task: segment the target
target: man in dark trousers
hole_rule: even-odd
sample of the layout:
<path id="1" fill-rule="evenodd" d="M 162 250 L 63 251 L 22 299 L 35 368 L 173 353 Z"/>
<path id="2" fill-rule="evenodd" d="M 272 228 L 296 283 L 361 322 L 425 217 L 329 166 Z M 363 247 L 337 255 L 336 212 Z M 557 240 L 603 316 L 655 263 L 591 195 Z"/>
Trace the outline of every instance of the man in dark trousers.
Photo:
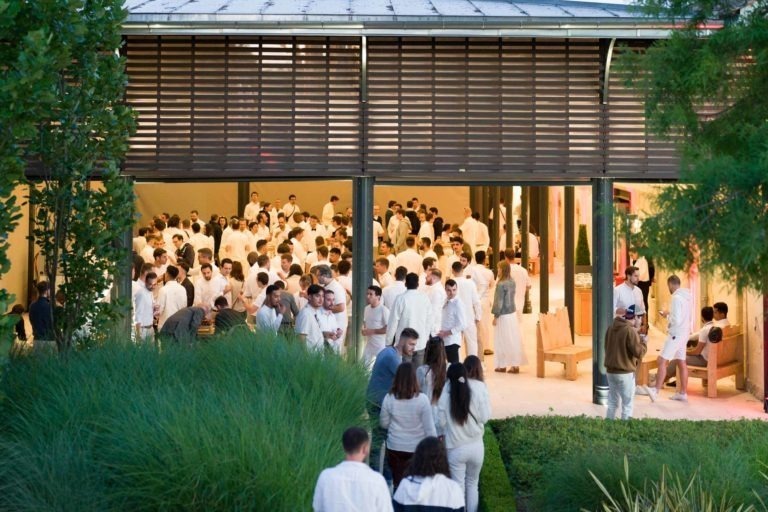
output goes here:
<path id="1" fill-rule="evenodd" d="M 606 333 L 605 340 L 605 364 L 609 389 L 608 398 L 607 419 L 614 419 L 620 402 L 621 402 L 621 419 L 626 420 L 630 419 L 632 415 L 635 390 L 635 372 L 647 349 L 645 337 L 638 334 L 634 326 L 634 305 L 626 309 L 618 308 L 613 322 Z"/>
<path id="2" fill-rule="evenodd" d="M 32 328 L 36 348 L 39 342 L 47 342 L 55 340 L 53 325 L 52 310 L 50 299 L 50 286 L 47 281 L 37 282 L 38 299 L 29 306 L 29 318 Z"/>

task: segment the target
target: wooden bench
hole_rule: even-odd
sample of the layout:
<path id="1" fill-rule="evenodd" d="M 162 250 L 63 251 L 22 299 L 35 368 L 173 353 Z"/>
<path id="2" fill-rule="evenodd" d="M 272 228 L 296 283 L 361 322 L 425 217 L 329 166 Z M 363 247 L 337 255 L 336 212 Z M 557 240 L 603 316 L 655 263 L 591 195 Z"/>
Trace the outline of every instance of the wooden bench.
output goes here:
<path id="1" fill-rule="evenodd" d="M 646 353 L 639 365 L 636 374 L 636 385 L 640 386 L 649 385 L 649 378 L 650 370 L 657 369 L 658 367 L 658 354 Z"/>
<path id="2" fill-rule="evenodd" d="M 689 378 L 700 378 L 709 398 L 717 398 L 717 381 L 724 377 L 736 375 L 736 388 L 743 391 L 746 386 L 745 380 L 744 353 L 744 337 L 741 327 L 736 324 L 723 329 L 723 339 L 718 343 L 710 343 L 708 348 L 707 367 L 688 365 Z"/>
<path id="3" fill-rule="evenodd" d="M 576 380 L 578 376 L 577 364 L 580 360 L 592 359 L 592 347 L 573 345 L 572 340 L 568 312 L 566 308 L 560 308 L 554 313 L 541 313 L 537 325 L 537 377 L 544 378 L 545 374 L 545 361 L 558 362 L 565 365 L 565 379 L 570 380 Z"/>

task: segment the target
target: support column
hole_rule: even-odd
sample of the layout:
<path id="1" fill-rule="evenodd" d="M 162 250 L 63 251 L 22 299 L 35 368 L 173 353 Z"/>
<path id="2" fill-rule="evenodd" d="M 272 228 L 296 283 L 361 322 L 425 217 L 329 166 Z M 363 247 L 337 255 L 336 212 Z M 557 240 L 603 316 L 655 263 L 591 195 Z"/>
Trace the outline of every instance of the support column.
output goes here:
<path id="1" fill-rule="evenodd" d="M 493 214 L 493 218 L 489 227 L 490 235 L 490 246 L 492 249 L 491 258 L 488 260 L 489 268 L 495 272 L 496 267 L 501 258 L 498 251 L 499 243 L 500 208 L 499 209 L 500 199 L 500 186 L 492 186 L 491 191 L 490 204 L 488 209 L 492 208 Z"/>
<path id="2" fill-rule="evenodd" d="M 516 223 L 513 212 L 514 187 L 508 187 L 506 190 L 505 200 L 504 200 L 506 212 L 506 218 L 502 221 L 506 223 L 505 233 L 505 248 L 514 248 L 514 243 L 513 236 Z"/>
<path id="3" fill-rule="evenodd" d="M 373 223 L 372 219 L 373 211 L 374 178 L 369 176 L 361 176 L 353 178 L 353 246 L 354 262 L 352 268 L 352 275 L 353 293 L 351 323 L 349 332 L 350 352 L 356 361 L 362 357 L 365 340 L 361 333 L 366 302 L 365 300 L 367 289 L 372 284 L 373 274 Z"/>
<path id="4" fill-rule="evenodd" d="M 594 249 L 593 262 L 593 341 L 593 403 L 600 404 L 607 403 L 608 386 L 606 372 L 604 364 L 604 352 L 603 337 L 611 323 L 613 314 L 612 308 L 613 300 L 613 180 L 608 178 L 594 178 L 592 183 L 593 245 Z"/>
<path id="5" fill-rule="evenodd" d="M 237 215 L 242 216 L 246 205 L 250 202 L 250 182 L 237 182 L 238 189 L 237 194 Z"/>
<path id="6" fill-rule="evenodd" d="M 540 279 L 540 312 L 545 313 L 549 312 L 549 207 L 549 187 L 543 186 L 538 188 L 538 202 L 540 230 L 540 240 L 539 244 L 540 252 L 540 263 L 539 267 Z"/>
<path id="7" fill-rule="evenodd" d="M 132 282 L 133 272 L 132 245 L 133 239 L 131 226 L 121 234 L 119 243 L 123 253 L 120 259 L 122 263 L 118 266 L 118 270 L 115 276 L 112 291 L 112 297 L 118 305 L 121 313 L 118 321 L 115 326 L 130 339 L 133 330 L 132 309 Z M 123 179 L 130 183 L 132 191 L 134 188 L 134 178 L 127 176 Z"/>
<path id="8" fill-rule="evenodd" d="M 575 275 L 575 237 L 574 228 L 575 224 L 574 220 L 575 214 L 575 190 L 573 186 L 566 186 L 564 189 L 564 295 L 564 303 L 569 313 L 569 320 L 571 331 L 571 337 L 573 342 L 575 330 L 575 299 L 574 295 Z"/>
<path id="9" fill-rule="evenodd" d="M 528 268 L 529 258 L 528 235 L 530 227 L 529 224 L 529 209 L 531 186 L 522 186 L 521 203 L 521 227 L 520 231 L 521 243 L 521 265 L 526 269 Z M 529 289 L 526 289 L 525 299 L 523 313 L 528 314 L 532 313 L 532 306 L 530 300 L 530 296 Z"/>

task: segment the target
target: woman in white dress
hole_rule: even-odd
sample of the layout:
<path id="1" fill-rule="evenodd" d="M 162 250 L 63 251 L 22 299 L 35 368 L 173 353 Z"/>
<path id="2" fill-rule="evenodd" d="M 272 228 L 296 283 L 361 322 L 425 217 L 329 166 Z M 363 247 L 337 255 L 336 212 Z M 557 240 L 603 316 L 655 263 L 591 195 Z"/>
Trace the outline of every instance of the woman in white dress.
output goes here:
<path id="1" fill-rule="evenodd" d="M 503 260 L 498 263 L 498 277 L 492 309 L 495 345 L 494 349 L 495 371 L 500 372 L 519 373 L 519 367 L 528 363 L 522 344 L 521 334 L 515 307 L 515 282 L 510 275 L 511 266 L 507 261 Z"/>

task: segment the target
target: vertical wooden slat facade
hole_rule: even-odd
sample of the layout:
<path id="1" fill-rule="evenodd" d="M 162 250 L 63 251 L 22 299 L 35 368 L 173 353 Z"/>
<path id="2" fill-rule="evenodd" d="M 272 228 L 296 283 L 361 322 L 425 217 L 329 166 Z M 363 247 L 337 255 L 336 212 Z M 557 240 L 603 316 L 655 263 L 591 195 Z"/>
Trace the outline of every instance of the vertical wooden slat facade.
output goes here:
<path id="1" fill-rule="evenodd" d="M 641 100 L 623 86 L 619 75 L 611 74 L 608 105 L 601 105 L 601 43 L 599 39 L 367 37 L 367 103 L 360 102 L 361 37 L 127 36 L 126 51 L 130 81 L 126 99 L 139 113 L 139 127 L 125 165 L 125 172 L 140 179 L 240 179 L 372 175 L 378 179 L 515 180 L 580 180 L 603 176 L 625 179 L 676 179 L 677 161 L 672 145 L 656 141 L 647 133 Z"/>

